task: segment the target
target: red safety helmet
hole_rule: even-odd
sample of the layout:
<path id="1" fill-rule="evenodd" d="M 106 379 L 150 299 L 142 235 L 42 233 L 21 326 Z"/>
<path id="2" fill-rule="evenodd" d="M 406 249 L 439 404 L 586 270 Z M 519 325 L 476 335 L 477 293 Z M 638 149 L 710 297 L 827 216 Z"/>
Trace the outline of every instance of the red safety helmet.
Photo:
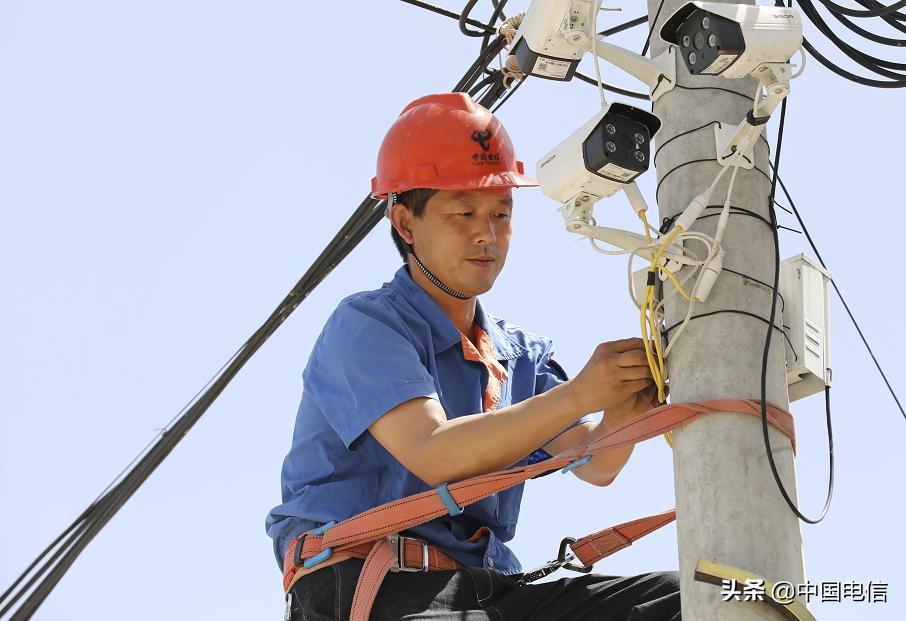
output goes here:
<path id="1" fill-rule="evenodd" d="M 377 176 L 372 179 L 372 197 L 384 200 L 389 192 L 398 193 L 417 188 L 447 190 L 498 187 L 533 187 L 539 184 L 524 174 L 524 164 L 516 158 L 511 140 L 503 126 L 488 110 L 463 93 L 444 93 L 423 97 L 412 102 L 405 108 L 386 134 L 380 149 L 377 165 Z"/>

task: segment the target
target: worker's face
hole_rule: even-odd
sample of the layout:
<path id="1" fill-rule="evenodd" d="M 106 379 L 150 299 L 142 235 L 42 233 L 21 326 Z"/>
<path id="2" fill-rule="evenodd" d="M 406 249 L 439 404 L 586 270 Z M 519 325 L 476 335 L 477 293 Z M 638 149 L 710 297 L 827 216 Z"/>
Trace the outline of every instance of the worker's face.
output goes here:
<path id="1" fill-rule="evenodd" d="M 488 188 L 468 191 L 442 190 L 430 198 L 421 216 L 416 218 L 406 209 L 411 240 L 407 239 L 422 262 L 442 281 L 454 290 L 471 295 L 479 295 L 490 290 L 505 262 L 511 237 L 512 193 L 511 188 Z"/>

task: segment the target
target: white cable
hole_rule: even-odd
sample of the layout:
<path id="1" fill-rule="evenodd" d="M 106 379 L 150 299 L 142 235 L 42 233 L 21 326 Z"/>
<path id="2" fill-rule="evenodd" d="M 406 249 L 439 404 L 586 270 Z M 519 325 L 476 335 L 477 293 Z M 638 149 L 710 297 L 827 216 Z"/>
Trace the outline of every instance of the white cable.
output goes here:
<path id="1" fill-rule="evenodd" d="M 733 172 L 731 176 L 726 199 L 720 214 L 718 223 L 713 240 L 713 245 L 719 249 L 724 234 L 726 230 L 729 219 L 731 198 L 735 182 L 741 163 L 741 158 L 737 158 L 737 162 L 733 165 Z"/>
<path id="2" fill-rule="evenodd" d="M 675 287 L 655 306 L 655 315 L 659 314 L 670 299 L 679 294 L 679 290 Z M 690 270 L 683 278 L 679 279 L 680 284 L 684 286 L 691 278 L 697 274 L 701 267 L 697 267 Z"/>
<path id="3" fill-rule="evenodd" d="M 635 255 L 630 253 L 627 264 L 628 266 L 628 286 L 630 298 L 637 309 L 641 311 L 641 304 L 635 296 L 635 291 L 634 291 L 632 274 L 633 274 L 632 266 Z"/>
<path id="4" fill-rule="evenodd" d="M 685 329 L 691 319 L 694 306 L 694 299 L 689 301 L 687 313 L 683 321 L 674 334 L 669 340 L 663 354 L 665 359 Z M 706 270 L 702 268 L 698 270 L 698 275 L 692 288 L 693 293 L 697 289 Z M 709 261 L 713 258 L 714 254 L 709 254 L 707 261 Z"/>
<path id="5" fill-rule="evenodd" d="M 619 250 L 608 250 L 600 247 L 596 244 L 596 240 L 592 237 L 587 237 L 593 248 L 598 252 L 602 254 L 613 256 L 630 255 L 634 254 L 639 249 L 633 250 L 627 250 L 623 249 Z"/>
<path id="6" fill-rule="evenodd" d="M 588 34 L 593 54 L 594 60 L 595 73 L 600 96 L 602 109 L 607 109 L 607 103 L 600 71 L 599 60 L 596 49 L 597 29 L 597 18 L 604 0 L 597 0 L 594 7 L 595 9 L 593 14 L 589 20 L 589 27 L 590 31 Z"/>
<path id="7" fill-rule="evenodd" d="M 800 47 L 799 50 L 801 58 L 801 64 L 799 68 L 798 72 L 792 75 L 790 79 L 795 79 L 799 77 L 803 72 L 805 68 L 807 56 L 803 47 Z"/>
<path id="8" fill-rule="evenodd" d="M 699 241 L 705 245 L 709 251 L 713 243 L 713 238 L 707 234 L 696 231 L 687 231 L 674 238 L 680 241 L 684 240 Z"/>
<path id="9" fill-rule="evenodd" d="M 733 162 L 733 172 L 730 181 L 725 201 L 722 209 L 714 236 L 715 251 L 718 251 L 729 220 L 731 199 L 737 175 L 742 162 L 742 157 L 751 144 L 755 127 L 749 127 L 743 140 L 741 141 Z"/>

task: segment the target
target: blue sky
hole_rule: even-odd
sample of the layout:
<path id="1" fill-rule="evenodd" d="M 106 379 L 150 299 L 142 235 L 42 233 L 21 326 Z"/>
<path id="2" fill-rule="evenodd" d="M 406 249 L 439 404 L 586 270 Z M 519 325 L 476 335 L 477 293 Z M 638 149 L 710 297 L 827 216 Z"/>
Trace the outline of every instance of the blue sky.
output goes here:
<path id="1" fill-rule="evenodd" d="M 0 587 L 5 588 L 24 566 L 88 504 L 263 321 L 367 193 L 381 136 L 405 104 L 419 95 L 450 89 L 477 54 L 477 41 L 462 37 L 453 21 L 391 0 L 354 4 L 285 2 L 0 2 L 0 325 L 5 335 L 0 380 Z M 290 439 L 305 361 L 324 321 L 341 297 L 388 281 L 399 264 L 384 222 L 325 281 L 251 361 L 191 433 L 91 545 L 34 618 L 110 619 L 209 618 L 275 618 L 282 613 L 280 580 L 263 527 L 265 514 L 279 499 L 279 469 Z M 902 127 L 898 125 L 906 93 L 857 88 L 812 63 L 793 85 L 783 152 L 782 174 L 825 258 L 894 384 L 906 394 L 896 268 L 900 251 L 892 226 L 902 215 Z M 888 581 L 889 604 L 818 604 L 811 607 L 819 620 L 902 618 L 906 612 L 901 523 L 905 425 L 837 301 L 833 304 L 834 415 L 837 483 L 830 515 L 818 526 L 802 525 L 807 574 L 812 581 Z M 556 340 L 560 362 L 574 374 L 599 342 L 637 334 L 637 316 L 625 294 L 625 263 L 594 254 L 567 234 L 552 202 L 535 189 L 516 192 L 515 232 L 507 268 L 485 302 L 492 312 Z M 616 483 L 602 490 L 559 475 L 528 483 L 514 549 L 528 568 L 550 558 L 563 535 L 578 535 L 673 506 L 672 458 L 663 440 L 640 445 Z M 593 87 L 537 81 L 528 82 L 499 113 L 532 173 L 535 160 L 594 113 L 599 102 Z M 798 488 L 804 511 L 813 516 L 823 503 L 827 473 L 823 402 L 817 397 L 793 404 L 798 434 Z M 672 525 L 600 564 L 601 573 L 628 574 L 676 567 L 676 530 Z M 611 226 L 634 227 L 631 212 L 621 197 L 597 206 Z M 806 250 L 801 235 L 781 233 L 783 257 Z M 635 7 L 601 16 L 601 28 L 642 14 Z M 614 40 L 638 50 L 645 33 L 637 28 Z M 638 87 L 608 66 L 601 66 L 608 81 Z M 652 203 L 655 176 L 652 170 L 640 184 Z"/>

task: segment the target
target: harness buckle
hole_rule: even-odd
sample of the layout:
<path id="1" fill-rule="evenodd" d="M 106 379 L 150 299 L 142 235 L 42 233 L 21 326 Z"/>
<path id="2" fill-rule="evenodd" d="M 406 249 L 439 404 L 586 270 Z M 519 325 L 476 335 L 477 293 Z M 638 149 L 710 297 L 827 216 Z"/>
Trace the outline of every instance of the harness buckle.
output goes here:
<path id="1" fill-rule="evenodd" d="M 395 566 L 391 568 L 391 572 L 425 572 L 429 571 L 429 550 L 428 543 L 422 539 L 397 535 L 388 535 L 387 539 L 391 546 L 391 550 L 395 552 L 396 560 Z M 407 567 L 405 563 L 405 540 L 418 542 L 422 547 L 422 567 Z"/>
<path id="2" fill-rule="evenodd" d="M 294 565 L 297 567 L 301 565 L 306 569 L 318 564 L 328 559 L 332 556 L 332 548 L 325 548 L 315 555 L 306 559 L 302 559 L 301 555 L 303 546 L 305 539 L 309 534 L 314 535 L 321 535 L 328 529 L 336 524 L 336 521 L 331 521 L 321 526 L 303 534 L 297 539 L 294 555 Z"/>

